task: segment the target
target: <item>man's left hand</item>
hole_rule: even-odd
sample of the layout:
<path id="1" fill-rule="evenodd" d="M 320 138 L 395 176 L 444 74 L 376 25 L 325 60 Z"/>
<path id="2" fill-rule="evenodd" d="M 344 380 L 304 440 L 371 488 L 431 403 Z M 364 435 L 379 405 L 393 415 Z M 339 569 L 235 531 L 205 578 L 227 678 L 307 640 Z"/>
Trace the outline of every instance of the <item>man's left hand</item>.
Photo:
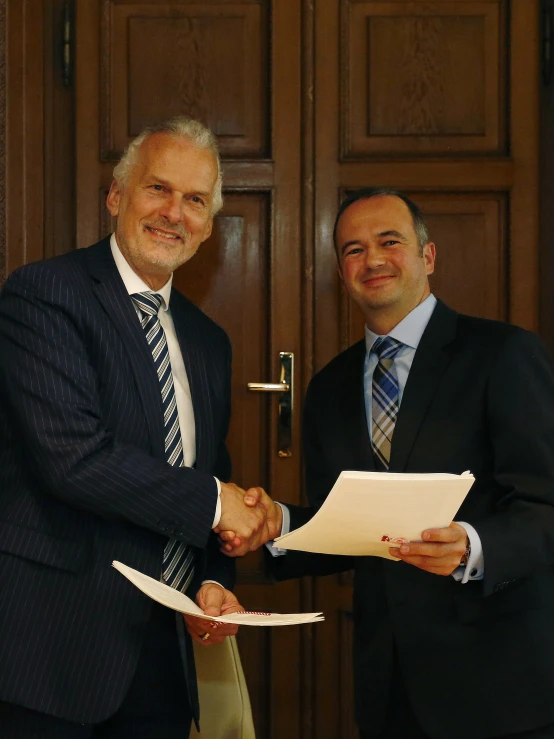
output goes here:
<path id="1" fill-rule="evenodd" d="M 445 576 L 450 576 L 459 565 L 461 559 L 465 552 L 468 540 L 467 533 L 463 527 L 453 521 L 448 528 L 430 529 L 422 532 L 422 542 L 408 542 L 397 548 L 390 548 L 389 551 L 391 555 L 407 563 L 434 574 Z"/>
<path id="2" fill-rule="evenodd" d="M 239 603 L 235 595 L 221 586 L 214 583 L 206 583 L 201 586 L 196 598 L 197 605 L 208 615 L 217 617 L 223 615 L 245 610 Z M 238 631 L 238 625 L 219 623 L 203 620 L 199 617 L 184 615 L 184 619 L 188 630 L 193 640 L 204 646 L 209 646 L 222 643 L 227 636 L 235 635 Z M 208 634 L 208 638 L 201 638 Z"/>

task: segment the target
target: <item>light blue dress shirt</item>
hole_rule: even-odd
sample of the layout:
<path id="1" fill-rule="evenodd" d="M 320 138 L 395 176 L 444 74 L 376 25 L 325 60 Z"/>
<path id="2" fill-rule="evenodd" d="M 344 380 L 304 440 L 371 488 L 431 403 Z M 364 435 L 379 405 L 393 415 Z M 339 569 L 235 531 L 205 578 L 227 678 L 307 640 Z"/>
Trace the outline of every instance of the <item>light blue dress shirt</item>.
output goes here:
<path id="1" fill-rule="evenodd" d="M 395 356 L 394 360 L 399 386 L 399 407 L 401 404 L 404 390 L 417 347 L 435 308 L 437 301 L 431 294 L 398 324 L 387 334 L 404 345 Z M 471 552 L 467 566 L 457 568 L 452 575 L 457 581 L 465 583 L 471 580 L 481 580 L 484 575 L 484 558 L 480 538 L 473 526 L 465 522 L 460 521 L 456 522 L 465 528 L 470 542 Z M 364 391 L 366 415 L 370 437 L 372 430 L 372 377 L 378 361 L 376 354 L 371 354 L 371 348 L 379 336 L 365 326 L 366 355 L 364 366 Z M 287 506 L 280 504 L 283 511 L 282 535 L 290 531 L 290 516 Z M 268 542 L 267 546 L 274 557 L 286 553 L 286 550 L 278 549 Z"/>

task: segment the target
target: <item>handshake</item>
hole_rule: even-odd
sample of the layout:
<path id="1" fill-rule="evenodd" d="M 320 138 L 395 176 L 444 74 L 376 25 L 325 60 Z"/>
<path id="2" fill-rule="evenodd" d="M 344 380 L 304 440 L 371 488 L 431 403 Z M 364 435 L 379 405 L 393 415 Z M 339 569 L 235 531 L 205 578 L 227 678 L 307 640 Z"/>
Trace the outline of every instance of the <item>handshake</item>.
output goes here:
<path id="1" fill-rule="evenodd" d="M 228 556 L 234 557 L 242 556 L 248 552 L 253 551 L 281 534 L 282 522 L 282 508 L 271 499 L 263 489 L 259 487 L 251 488 L 246 491 L 232 483 L 221 483 L 221 517 L 218 525 L 214 530 L 219 536 L 222 543 L 221 551 Z"/>

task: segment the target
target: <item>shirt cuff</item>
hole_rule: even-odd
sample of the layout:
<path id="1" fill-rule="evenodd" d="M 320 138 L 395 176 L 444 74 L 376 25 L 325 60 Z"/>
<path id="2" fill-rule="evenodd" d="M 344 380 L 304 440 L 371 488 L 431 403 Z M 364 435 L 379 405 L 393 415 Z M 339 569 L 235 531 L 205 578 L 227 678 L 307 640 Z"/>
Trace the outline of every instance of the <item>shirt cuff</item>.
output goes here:
<path id="1" fill-rule="evenodd" d="M 207 579 L 207 580 L 202 581 L 202 585 L 211 583 L 219 586 L 225 590 L 224 586 L 220 583 L 214 580 Z"/>
<path id="2" fill-rule="evenodd" d="M 471 581 L 484 579 L 484 555 L 480 538 L 477 532 L 473 526 L 466 522 L 458 521 L 457 523 L 465 529 L 468 537 L 471 550 L 467 565 L 458 567 L 451 575 L 455 580 L 464 584 Z"/>
<path id="3" fill-rule="evenodd" d="M 218 496 L 217 500 L 216 507 L 212 529 L 216 528 L 218 526 L 221 516 L 221 502 L 220 498 L 221 494 L 221 484 L 218 478 L 214 477 L 217 485 Z"/>
<path id="4" fill-rule="evenodd" d="M 287 506 L 278 502 L 276 503 L 281 507 L 282 513 L 282 526 L 280 536 L 289 533 L 290 529 L 290 512 Z M 273 541 L 274 540 L 266 542 L 265 546 L 273 557 L 284 556 L 288 550 L 274 546 Z"/>

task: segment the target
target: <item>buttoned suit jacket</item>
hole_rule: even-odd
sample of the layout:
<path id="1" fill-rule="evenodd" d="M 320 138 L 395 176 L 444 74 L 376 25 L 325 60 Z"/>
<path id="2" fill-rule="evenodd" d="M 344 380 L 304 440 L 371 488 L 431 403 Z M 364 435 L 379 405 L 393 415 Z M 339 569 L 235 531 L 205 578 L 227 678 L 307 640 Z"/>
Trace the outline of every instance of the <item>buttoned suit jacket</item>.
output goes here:
<path id="1" fill-rule="evenodd" d="M 269 564 L 279 579 L 308 574 L 325 574 L 355 568 L 353 599 L 355 712 L 358 725 L 376 736 L 383 728 L 394 660 L 398 663 L 419 723 L 430 737 L 445 739 L 497 737 L 554 723 L 552 688 L 554 681 L 554 577 L 551 567 L 554 549 L 554 379 L 548 356 L 538 336 L 511 325 L 459 315 L 439 301 L 416 351 L 406 385 L 392 441 L 390 470 L 394 472 L 473 472 L 476 480 L 455 519 L 473 524 L 483 543 L 485 579 L 462 584 L 403 563 L 371 557 L 336 557 L 289 551 Z M 304 524 L 320 506 L 342 470 L 374 470 L 364 403 L 363 381 L 365 344 L 360 341 L 330 362 L 309 384 L 304 411 L 304 449 L 310 509 L 291 508 L 291 529 Z"/>
<path id="2" fill-rule="evenodd" d="M 112 256 L 108 238 L 93 246 L 19 269 L 8 278 L 0 297 L 0 699 L 76 722 L 97 723 L 112 715 L 121 703 L 133 676 L 153 603 L 110 566 L 115 559 L 158 579 L 167 538 L 176 537 L 200 550 L 193 591 L 203 578 L 215 579 L 230 588 L 234 581 L 234 565 L 218 551 L 212 527 L 217 497 L 216 476 L 225 481 L 230 476 L 230 462 L 225 443 L 230 414 L 230 345 L 225 332 L 173 288 L 170 308 L 189 379 L 195 418 L 197 455 L 195 469 L 170 467 L 165 461 L 163 413 L 159 383 L 146 338 Z M 189 647 L 187 651 L 188 687 L 195 714 L 195 674 Z M 190 646 L 189 636 L 181 634 L 181 644 Z"/>

